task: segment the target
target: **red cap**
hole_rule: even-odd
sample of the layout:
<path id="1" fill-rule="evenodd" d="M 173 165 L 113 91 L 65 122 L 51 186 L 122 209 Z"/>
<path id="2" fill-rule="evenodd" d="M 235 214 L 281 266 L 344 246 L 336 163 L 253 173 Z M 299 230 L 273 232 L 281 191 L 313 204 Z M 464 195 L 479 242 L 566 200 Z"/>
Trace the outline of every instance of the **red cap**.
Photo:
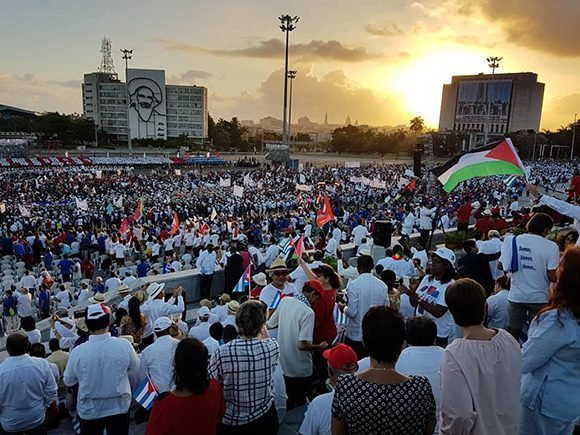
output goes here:
<path id="1" fill-rule="evenodd" d="M 331 348 L 324 351 L 323 356 L 328 362 L 331 367 L 335 369 L 343 370 L 347 370 L 352 369 L 357 366 L 358 361 L 357 356 L 353 349 L 347 345 L 340 343 L 335 346 Z"/>

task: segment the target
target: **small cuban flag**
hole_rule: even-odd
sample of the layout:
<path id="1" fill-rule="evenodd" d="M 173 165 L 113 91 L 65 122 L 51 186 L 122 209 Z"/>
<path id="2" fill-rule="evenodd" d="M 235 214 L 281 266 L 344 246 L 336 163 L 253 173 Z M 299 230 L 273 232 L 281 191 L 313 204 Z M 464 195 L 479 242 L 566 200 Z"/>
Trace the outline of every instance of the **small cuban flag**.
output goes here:
<path id="1" fill-rule="evenodd" d="M 335 304 L 334 315 L 335 325 L 336 323 L 337 328 L 342 328 L 346 326 L 347 320 L 346 315 L 339 309 L 338 305 Z"/>
<path id="2" fill-rule="evenodd" d="M 75 415 L 72 421 L 73 431 L 75 435 L 81 435 L 81 427 L 80 420 L 77 413 Z"/>
<path id="3" fill-rule="evenodd" d="M 248 292 L 250 291 L 251 283 L 251 264 L 249 264 L 243 274 L 234 288 L 233 287 L 233 292 L 236 293 Z"/>
<path id="4" fill-rule="evenodd" d="M 280 304 L 281 298 L 281 293 L 279 290 L 276 294 L 276 295 L 272 301 L 272 302 L 269 307 L 269 308 L 274 310 L 277 309 L 278 305 Z"/>
<path id="5" fill-rule="evenodd" d="M 149 376 L 146 376 L 143 381 L 135 391 L 134 390 L 133 396 L 134 400 L 141 405 L 144 409 L 150 410 L 156 397 L 159 395 L 154 385 Z"/>

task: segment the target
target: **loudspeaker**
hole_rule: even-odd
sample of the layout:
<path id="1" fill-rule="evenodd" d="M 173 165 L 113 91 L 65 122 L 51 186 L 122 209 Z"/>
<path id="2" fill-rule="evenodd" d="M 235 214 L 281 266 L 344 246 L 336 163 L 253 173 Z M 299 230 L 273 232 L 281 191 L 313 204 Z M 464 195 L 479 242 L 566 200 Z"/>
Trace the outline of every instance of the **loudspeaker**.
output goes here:
<path id="1" fill-rule="evenodd" d="M 393 226 L 392 222 L 388 221 L 376 221 L 374 225 L 372 234 L 374 245 L 381 246 L 386 248 L 390 247 L 391 243 L 391 238 L 393 230 Z"/>
<path id="2" fill-rule="evenodd" d="M 421 152 L 416 150 L 413 154 L 413 167 L 414 175 L 419 178 L 421 178 Z"/>

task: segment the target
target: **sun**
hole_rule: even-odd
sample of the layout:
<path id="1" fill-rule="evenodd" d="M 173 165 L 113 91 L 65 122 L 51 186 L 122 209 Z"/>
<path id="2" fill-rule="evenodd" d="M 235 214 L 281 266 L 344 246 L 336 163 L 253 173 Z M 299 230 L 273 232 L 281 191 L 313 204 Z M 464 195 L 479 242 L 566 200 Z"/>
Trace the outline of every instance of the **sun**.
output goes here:
<path id="1" fill-rule="evenodd" d="M 389 83 L 390 91 L 398 95 L 410 117 L 422 116 L 429 127 L 437 128 L 438 124 L 443 84 L 449 83 L 453 75 L 470 74 L 476 74 L 485 70 L 485 58 L 481 54 L 459 49 L 453 49 L 430 52 L 410 61 L 395 73 L 393 80 Z"/>

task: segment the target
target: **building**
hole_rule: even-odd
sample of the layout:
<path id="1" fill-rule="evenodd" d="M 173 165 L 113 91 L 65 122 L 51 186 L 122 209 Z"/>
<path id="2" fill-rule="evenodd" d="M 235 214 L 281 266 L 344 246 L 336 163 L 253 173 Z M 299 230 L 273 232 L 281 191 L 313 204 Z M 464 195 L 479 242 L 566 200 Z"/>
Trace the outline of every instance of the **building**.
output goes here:
<path id="1" fill-rule="evenodd" d="M 23 118 L 32 118 L 36 117 L 36 113 L 32 111 L 8 105 L 0 104 L 0 119 L 5 120 Z"/>
<path id="2" fill-rule="evenodd" d="M 128 86 L 111 73 L 97 72 L 84 75 L 84 81 L 82 85 L 83 103 L 83 111 L 86 118 L 93 119 L 99 130 L 120 141 L 127 141 L 127 131 L 130 130 L 131 139 L 168 139 L 186 136 L 197 143 L 202 143 L 208 136 L 208 116 L 207 91 L 205 87 L 193 86 L 171 85 L 165 84 L 165 70 L 128 69 Z"/>
<path id="3" fill-rule="evenodd" d="M 537 81 L 537 73 L 524 73 L 494 74 L 484 74 L 460 76 L 453 76 L 451 83 L 443 85 L 443 90 L 439 126 L 439 133 L 448 133 L 453 132 L 465 136 L 464 151 L 479 146 L 501 137 L 508 132 L 524 130 L 538 131 L 540 126 L 544 92 L 545 85 Z"/>

